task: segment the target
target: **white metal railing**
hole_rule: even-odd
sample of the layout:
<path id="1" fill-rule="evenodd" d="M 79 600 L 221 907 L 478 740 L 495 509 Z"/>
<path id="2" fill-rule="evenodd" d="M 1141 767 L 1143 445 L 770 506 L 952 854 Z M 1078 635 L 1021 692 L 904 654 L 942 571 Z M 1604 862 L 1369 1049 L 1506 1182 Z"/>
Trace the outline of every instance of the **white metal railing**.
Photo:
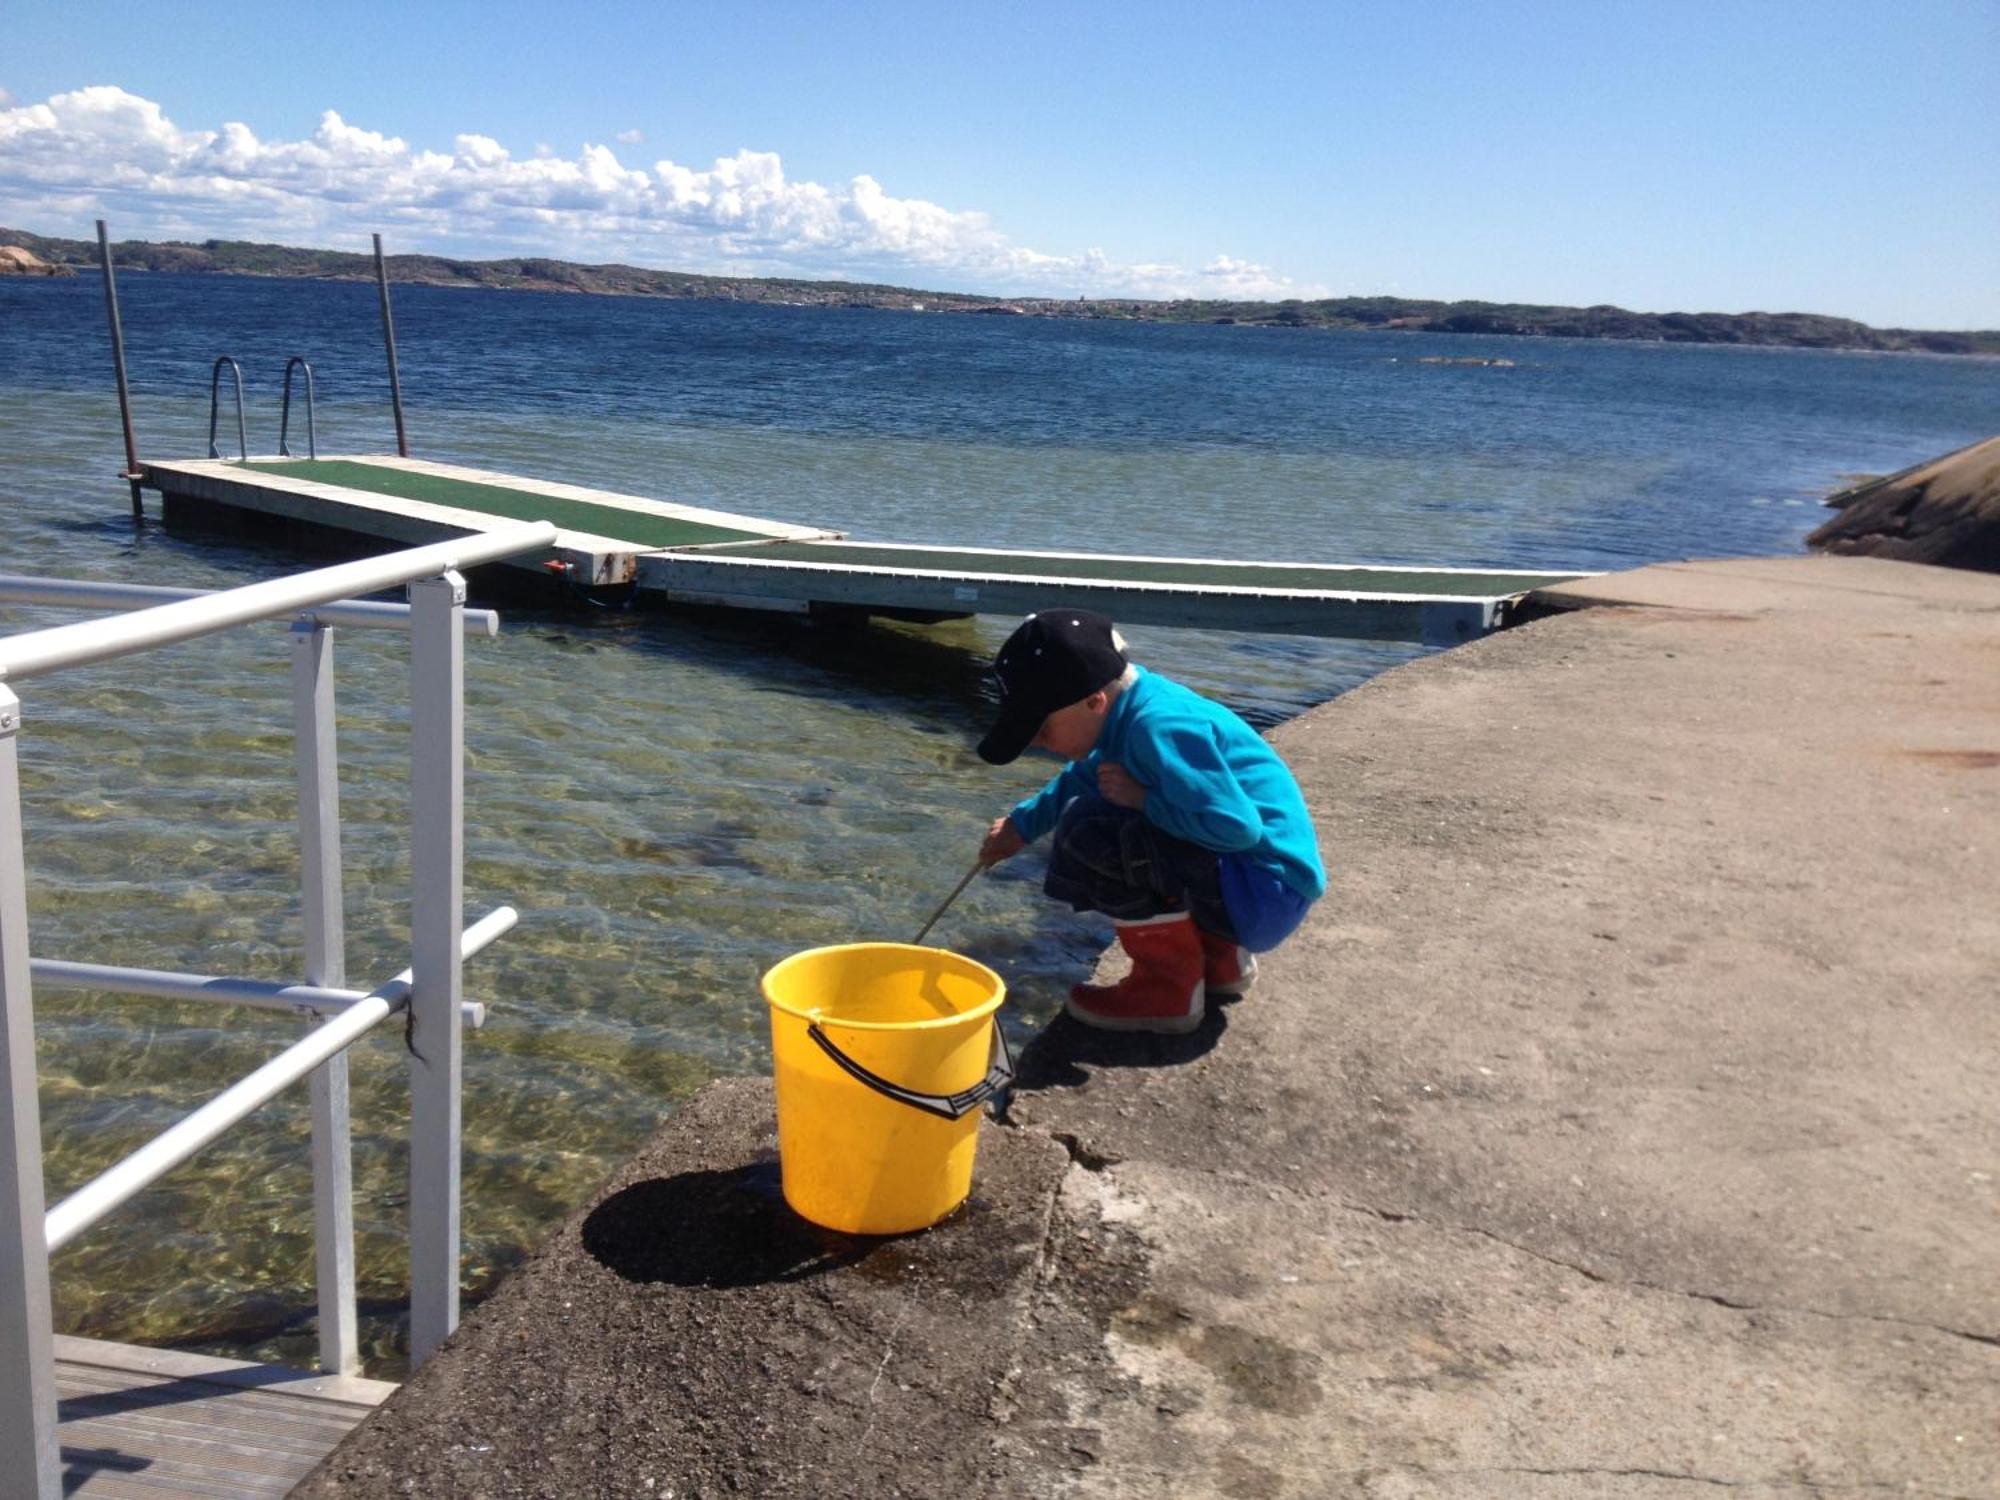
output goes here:
<path id="1" fill-rule="evenodd" d="M 293 1045 L 80 1188 L 46 1213 L 46 1249 L 55 1252 L 283 1090 L 337 1055 L 386 1018 L 403 1008 L 412 990 L 412 972 L 407 969 L 373 993 L 360 998 Z M 516 912 L 502 905 L 463 934 L 461 957 L 472 957 L 517 922 Z"/>
<path id="2" fill-rule="evenodd" d="M 371 996 L 358 991 L 303 984 L 198 975 L 187 973 L 38 958 L 31 961 L 32 976 L 40 989 L 79 989 L 195 1001 L 216 1001 L 315 1016 L 340 1013 Z M 463 1023 L 476 1030 L 485 1024 L 485 1006 L 477 1001 L 461 1002 Z"/>
<path id="3" fill-rule="evenodd" d="M 125 610 L 150 605 L 213 597 L 216 591 L 148 585 L 95 582 L 0 574 L 0 605 L 45 605 L 70 608 Z M 319 624 L 409 630 L 410 610 L 406 604 L 346 599 L 295 612 L 296 617 Z M 492 610 L 467 609 L 462 612 L 468 633 L 491 637 L 497 633 L 499 616 Z"/>
<path id="4" fill-rule="evenodd" d="M 61 1495 L 48 1257 L 301 1077 L 310 1079 L 320 1366 L 333 1374 L 358 1370 L 346 1048 L 391 1015 L 408 1009 L 414 1031 L 410 1158 L 411 1362 L 423 1361 L 455 1327 L 458 1315 L 461 1026 L 483 1020 L 484 1008 L 462 998 L 462 963 L 514 925 L 515 912 L 502 906 L 468 928 L 463 924 L 463 637 L 468 629 L 491 635 L 497 624 L 490 612 L 465 610 L 461 569 L 551 545 L 556 529 L 537 522 L 214 593 L 0 577 L 0 603 L 52 603 L 129 612 L 0 639 L 0 1023 L 0 1471 L 8 1494 Z M 256 620 L 291 617 L 302 874 L 303 983 L 285 983 L 29 957 L 18 752 L 21 708 L 16 681 L 197 637 Z M 55 1206 L 46 1209 L 33 1040 L 32 987 L 35 983 L 293 1009 L 312 1022 L 310 1033 Z M 333 678 L 334 625 L 411 630 L 411 968 L 367 993 L 346 988 Z M 408 606 L 353 600 L 351 596 L 409 584 Z"/>

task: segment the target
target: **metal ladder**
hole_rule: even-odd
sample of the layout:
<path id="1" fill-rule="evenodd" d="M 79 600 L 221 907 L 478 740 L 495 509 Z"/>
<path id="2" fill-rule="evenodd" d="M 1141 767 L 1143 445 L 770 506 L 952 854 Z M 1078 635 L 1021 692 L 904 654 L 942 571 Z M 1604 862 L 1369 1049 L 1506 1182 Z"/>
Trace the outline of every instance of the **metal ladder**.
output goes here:
<path id="1" fill-rule="evenodd" d="M 243 379 L 240 366 L 234 358 L 225 354 L 217 358 L 212 369 L 211 394 L 207 456 L 212 459 L 224 459 L 218 445 L 222 372 L 226 366 L 232 372 L 238 435 L 238 463 L 248 463 L 248 454 Z M 288 359 L 284 370 L 278 452 L 281 457 L 295 457 L 288 444 L 289 419 L 295 370 L 304 370 L 308 459 L 317 459 L 314 375 L 311 366 L 302 356 L 294 355 Z"/>

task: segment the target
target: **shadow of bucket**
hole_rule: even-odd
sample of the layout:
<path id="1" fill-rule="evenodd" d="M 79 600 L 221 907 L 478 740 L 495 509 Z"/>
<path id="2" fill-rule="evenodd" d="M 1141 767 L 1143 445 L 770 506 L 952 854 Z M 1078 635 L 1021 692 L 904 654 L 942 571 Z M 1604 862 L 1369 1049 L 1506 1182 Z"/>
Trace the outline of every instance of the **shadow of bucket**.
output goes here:
<path id="1" fill-rule="evenodd" d="M 980 1105 L 1012 1081 L 1013 1065 L 996 1014 L 1006 990 L 999 976 L 981 964 L 945 950 L 894 943 L 866 943 L 810 949 L 779 962 L 762 977 L 762 991 L 770 1007 L 782 1190 L 789 1207 L 813 1224 L 851 1234 L 897 1234 L 929 1227 L 956 1208 L 970 1192 Z"/>

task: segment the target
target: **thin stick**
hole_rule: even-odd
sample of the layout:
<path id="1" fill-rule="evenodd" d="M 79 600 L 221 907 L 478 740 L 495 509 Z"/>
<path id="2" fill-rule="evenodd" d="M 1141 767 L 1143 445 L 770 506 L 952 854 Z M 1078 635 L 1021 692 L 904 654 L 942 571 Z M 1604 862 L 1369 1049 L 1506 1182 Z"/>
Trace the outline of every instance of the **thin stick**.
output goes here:
<path id="1" fill-rule="evenodd" d="M 932 913 L 921 929 L 912 940 L 912 945 L 921 945 L 924 939 L 940 918 L 985 866 L 976 861 L 941 904 Z"/>
<path id="2" fill-rule="evenodd" d="M 388 280 L 382 246 L 381 235 L 373 234 L 374 256 L 386 349 L 399 457 L 409 457 L 409 448 L 406 435 Z"/>
<path id="3" fill-rule="evenodd" d="M 143 514 L 139 481 L 140 476 L 129 393 L 123 337 L 107 222 L 101 219 L 96 221 L 116 381 L 127 461 L 123 476 L 130 485 L 134 519 L 141 519 Z"/>

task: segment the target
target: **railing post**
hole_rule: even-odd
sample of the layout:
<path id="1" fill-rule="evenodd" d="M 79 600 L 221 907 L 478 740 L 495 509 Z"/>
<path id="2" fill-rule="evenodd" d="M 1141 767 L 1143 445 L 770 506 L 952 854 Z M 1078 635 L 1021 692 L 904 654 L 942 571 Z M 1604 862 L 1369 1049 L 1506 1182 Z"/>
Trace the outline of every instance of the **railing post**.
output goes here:
<path id="1" fill-rule="evenodd" d="M 0 1172 L 0 1471 L 13 1493 L 57 1500 L 62 1493 L 42 1168 L 17 749 L 21 703 L 11 690 L 0 684 L 0 1013 Z"/>
<path id="2" fill-rule="evenodd" d="M 303 619 L 292 626 L 294 715 L 302 873 L 302 916 L 305 982 L 328 988 L 345 987 L 343 896 L 332 628 Z M 319 1368 L 326 1373 L 348 1375 L 360 1372 L 353 1235 L 351 1126 L 347 1053 L 341 1051 L 310 1074 Z"/>
<path id="3" fill-rule="evenodd" d="M 410 585 L 412 613 L 412 990 L 413 1045 L 410 1171 L 411 1311 L 411 1365 L 425 1361 L 454 1329 L 458 1321 L 460 1258 L 460 1101 L 463 884 L 463 579 L 454 571 Z"/>

